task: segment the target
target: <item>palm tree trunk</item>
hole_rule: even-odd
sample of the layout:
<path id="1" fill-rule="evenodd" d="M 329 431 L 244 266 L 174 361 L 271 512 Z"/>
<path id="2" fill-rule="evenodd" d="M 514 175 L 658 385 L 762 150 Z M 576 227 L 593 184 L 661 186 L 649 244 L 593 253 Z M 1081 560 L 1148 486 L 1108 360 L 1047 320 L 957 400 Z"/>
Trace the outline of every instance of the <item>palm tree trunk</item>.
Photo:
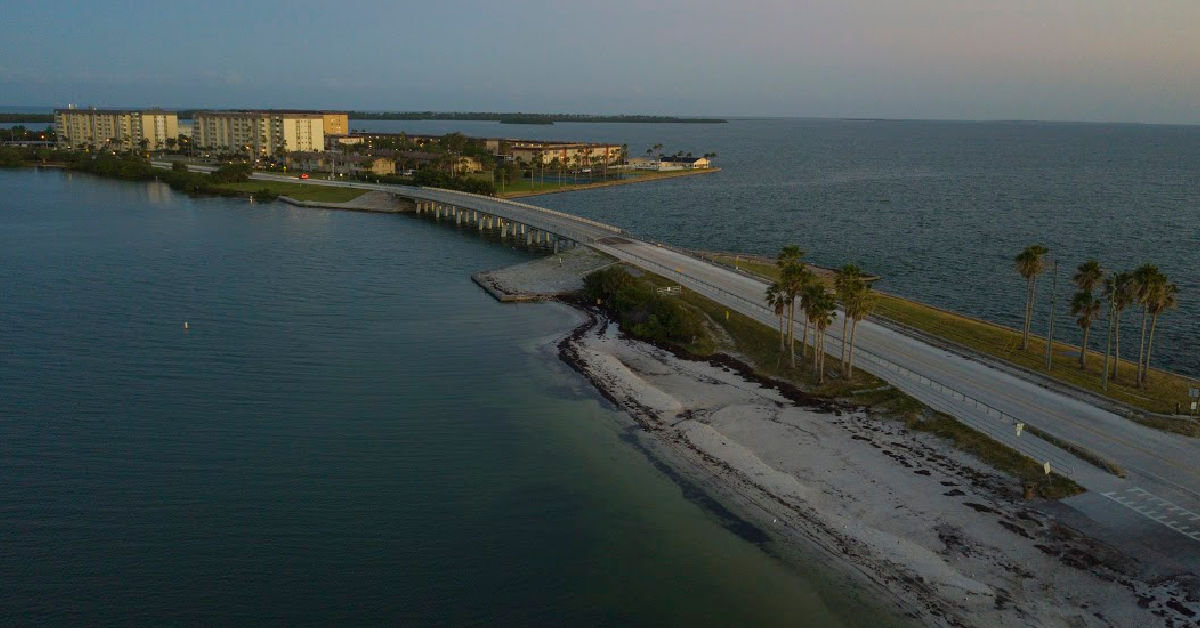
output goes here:
<path id="1" fill-rule="evenodd" d="M 814 351 L 813 354 L 813 365 L 814 369 L 818 368 L 821 352 L 819 344 L 820 339 L 817 335 L 817 329 L 815 325 L 813 327 L 813 339 L 812 337 Z"/>
<path id="2" fill-rule="evenodd" d="M 790 362 L 793 369 L 796 367 L 795 357 L 794 334 L 794 320 L 795 304 L 793 299 L 789 305 L 788 345 L 788 348 L 790 352 Z"/>
<path id="3" fill-rule="evenodd" d="M 847 355 L 847 378 L 853 378 L 853 361 L 855 344 L 856 329 L 857 331 L 858 320 L 853 320 L 851 327 L 849 345 Z"/>
<path id="4" fill-rule="evenodd" d="M 824 380 L 824 369 L 825 353 L 824 348 L 825 338 L 825 334 L 821 333 L 818 337 L 818 342 L 820 349 L 818 352 L 818 382 L 823 384 Z"/>
<path id="5" fill-rule="evenodd" d="M 781 356 L 786 346 L 785 343 L 786 336 L 785 327 L 785 313 L 781 310 L 778 317 L 778 331 L 780 336 L 779 347 Z"/>
<path id="6" fill-rule="evenodd" d="M 1152 344 L 1156 328 L 1156 325 L 1158 314 L 1154 314 L 1152 317 L 1149 334 L 1147 342 L 1145 361 L 1139 385 L 1144 388 L 1147 382 Z"/>
<path id="7" fill-rule="evenodd" d="M 1026 350 L 1028 347 L 1028 342 L 1032 303 L 1033 299 L 1032 294 L 1033 281 L 1031 277 L 1027 282 L 1026 296 L 1024 312 L 1024 320 L 1021 346 L 1021 350 Z"/>
<path id="8" fill-rule="evenodd" d="M 1141 387 L 1144 352 L 1146 337 L 1146 322 L 1148 315 L 1148 305 L 1143 310 L 1139 348 L 1137 370 L 1135 374 L 1135 385 Z"/>
<path id="9" fill-rule="evenodd" d="M 1102 388 L 1106 391 L 1109 377 L 1109 363 L 1112 347 L 1112 342 L 1115 313 L 1110 305 L 1109 311 L 1108 322 L 1106 333 L 1105 349 L 1101 375 Z"/>
<path id="10" fill-rule="evenodd" d="M 849 317 L 843 312 L 842 316 L 843 320 L 843 326 L 841 338 L 841 346 L 839 367 L 843 376 L 847 376 L 847 330 L 849 321 Z"/>
<path id="11" fill-rule="evenodd" d="M 802 358 L 807 356 L 808 344 L 809 320 L 806 314 L 804 320 L 804 324 L 802 334 Z"/>
<path id="12" fill-rule="evenodd" d="M 1113 330 L 1114 346 L 1114 359 L 1112 367 L 1112 377 L 1113 381 L 1117 381 L 1119 372 L 1118 368 L 1120 360 L 1120 353 L 1119 349 L 1120 345 L 1120 327 L 1121 323 L 1120 310 L 1114 314 Z"/>
<path id="13" fill-rule="evenodd" d="M 1083 327 L 1083 338 L 1081 344 L 1081 351 L 1079 363 L 1081 369 L 1086 369 L 1086 359 L 1087 345 L 1090 328 L 1090 325 Z"/>

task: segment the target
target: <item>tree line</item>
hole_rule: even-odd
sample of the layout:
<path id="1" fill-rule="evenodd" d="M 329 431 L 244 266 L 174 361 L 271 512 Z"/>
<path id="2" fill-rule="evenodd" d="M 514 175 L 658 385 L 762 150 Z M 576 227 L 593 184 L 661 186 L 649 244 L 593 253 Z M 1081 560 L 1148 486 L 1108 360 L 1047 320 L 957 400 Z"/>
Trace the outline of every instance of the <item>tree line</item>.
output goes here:
<path id="1" fill-rule="evenodd" d="M 1124 311 L 1132 307 L 1140 312 L 1140 330 L 1134 387 L 1146 388 L 1155 334 L 1160 315 L 1178 306 L 1179 289 L 1155 264 L 1145 263 L 1131 270 L 1105 270 L 1097 260 L 1089 259 L 1078 266 L 1071 278 L 1076 290 L 1069 304 L 1069 311 L 1082 331 L 1078 368 L 1086 369 L 1090 330 L 1098 320 L 1107 324 L 1100 386 L 1106 390 L 1109 381 L 1119 381 L 1120 347 L 1120 333 Z M 1021 349 L 1028 350 L 1031 321 L 1036 295 L 1037 279 L 1046 269 L 1045 257 L 1051 251 L 1046 246 L 1036 244 L 1028 246 L 1014 257 L 1015 269 L 1026 281 L 1025 302 Z M 1102 298 L 1107 304 L 1105 315 L 1101 318 L 1103 307 Z M 1100 288 L 1099 298 L 1094 293 Z"/>

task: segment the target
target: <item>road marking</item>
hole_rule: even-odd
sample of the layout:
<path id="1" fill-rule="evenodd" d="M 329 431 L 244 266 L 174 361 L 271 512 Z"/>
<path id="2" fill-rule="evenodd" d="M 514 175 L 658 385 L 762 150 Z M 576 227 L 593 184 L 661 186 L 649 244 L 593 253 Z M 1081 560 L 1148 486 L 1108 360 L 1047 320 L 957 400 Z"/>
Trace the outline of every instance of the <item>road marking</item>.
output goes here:
<path id="1" fill-rule="evenodd" d="M 1101 493 L 1101 495 L 1138 513 L 1146 518 L 1196 541 L 1200 541 L 1200 529 L 1193 529 L 1184 523 L 1183 519 L 1194 521 L 1200 520 L 1200 515 L 1174 504 L 1163 498 L 1154 495 L 1139 487 L 1132 487 L 1121 492 L 1113 491 Z"/>

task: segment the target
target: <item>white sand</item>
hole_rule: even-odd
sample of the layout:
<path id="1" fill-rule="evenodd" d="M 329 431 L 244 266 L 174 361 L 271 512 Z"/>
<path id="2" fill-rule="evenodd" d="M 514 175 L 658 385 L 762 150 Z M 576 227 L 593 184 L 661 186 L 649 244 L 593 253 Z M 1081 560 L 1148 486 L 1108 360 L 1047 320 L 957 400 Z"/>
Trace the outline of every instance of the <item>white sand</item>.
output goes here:
<path id="1" fill-rule="evenodd" d="M 707 362 L 685 361 L 650 345 L 619 338 L 615 326 L 603 324 L 563 345 L 564 356 L 626 410 L 662 444 L 669 463 L 710 474 L 723 499 L 733 501 L 782 542 L 814 545 L 891 607 L 925 625 L 1014 626 L 1097 626 L 1198 625 L 1186 612 L 1200 612 L 1200 603 L 1188 601 L 1181 589 L 1194 586 L 1194 579 L 1166 580 L 1153 585 L 1138 580 L 1135 561 L 1056 522 L 1043 501 L 1020 499 L 1017 482 L 952 449 L 934 436 L 906 430 L 903 424 L 861 412 L 831 412 L 797 406 L 778 392 Z"/>

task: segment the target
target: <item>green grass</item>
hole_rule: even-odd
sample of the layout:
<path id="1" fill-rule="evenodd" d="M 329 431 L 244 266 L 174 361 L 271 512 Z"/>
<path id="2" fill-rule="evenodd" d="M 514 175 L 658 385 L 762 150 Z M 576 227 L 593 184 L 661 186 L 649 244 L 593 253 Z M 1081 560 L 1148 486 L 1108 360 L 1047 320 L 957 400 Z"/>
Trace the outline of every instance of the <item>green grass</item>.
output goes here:
<path id="1" fill-rule="evenodd" d="M 1044 337 L 1031 336 L 1029 349 L 1019 349 L 1021 333 L 1017 330 L 884 293 L 878 293 L 876 315 L 908 326 L 968 348 L 1044 374 Z M 1135 388 L 1132 381 L 1137 366 L 1128 360 L 1121 360 L 1118 380 L 1110 380 L 1108 390 L 1104 391 L 1099 384 L 1103 356 L 1095 352 L 1103 334 L 1093 327 L 1092 340 L 1093 351 L 1089 351 L 1086 370 L 1078 367 L 1078 346 L 1054 342 L 1054 357 L 1049 377 L 1142 410 L 1166 414 L 1173 413 L 1177 401 L 1186 409 L 1188 403 L 1187 390 L 1196 384 L 1184 376 L 1151 368 L 1146 389 Z M 775 279 L 778 271 L 772 262 L 757 257 L 718 254 L 706 256 L 716 262 L 737 267 L 767 279 Z M 1200 424 L 1187 418 L 1165 419 L 1154 417 L 1138 417 L 1134 419 L 1159 429 L 1200 436 Z M 1128 352 L 1136 347 L 1137 338 L 1123 338 L 1123 351 Z M 1064 315 L 1059 322 L 1065 325 L 1071 324 L 1070 318 Z"/>
<path id="2" fill-rule="evenodd" d="M 948 441 L 956 448 L 972 455 L 990 466 L 1014 476 L 1040 496 L 1049 499 L 1059 499 L 1084 492 L 1082 488 L 1069 479 L 1055 473 L 1046 476 L 1040 463 L 946 415 L 931 412 L 921 403 L 864 371 L 856 370 L 852 378 L 844 379 L 840 376 L 837 356 L 826 356 L 826 382 L 818 384 L 817 372 L 811 363 L 811 348 L 807 359 L 802 359 L 797 345 L 797 368 L 792 368 L 785 348 L 781 353 L 778 331 L 685 288 L 678 298 L 688 307 L 704 315 L 714 329 L 712 333 L 682 347 L 694 355 L 706 357 L 722 352 L 737 356 L 752 367 L 757 375 L 790 383 L 813 395 L 844 400 L 854 405 L 870 407 L 883 411 L 884 415 L 903 421 L 910 429 L 931 433 Z M 647 272 L 642 279 L 658 287 L 674 285 L 673 281 Z"/>
<path id="3" fill-rule="evenodd" d="M 366 190 L 308 184 L 274 181 L 251 180 L 243 182 L 217 184 L 217 188 L 251 194 L 265 190 L 276 196 L 286 196 L 299 200 L 329 203 L 344 203 L 361 196 Z"/>

